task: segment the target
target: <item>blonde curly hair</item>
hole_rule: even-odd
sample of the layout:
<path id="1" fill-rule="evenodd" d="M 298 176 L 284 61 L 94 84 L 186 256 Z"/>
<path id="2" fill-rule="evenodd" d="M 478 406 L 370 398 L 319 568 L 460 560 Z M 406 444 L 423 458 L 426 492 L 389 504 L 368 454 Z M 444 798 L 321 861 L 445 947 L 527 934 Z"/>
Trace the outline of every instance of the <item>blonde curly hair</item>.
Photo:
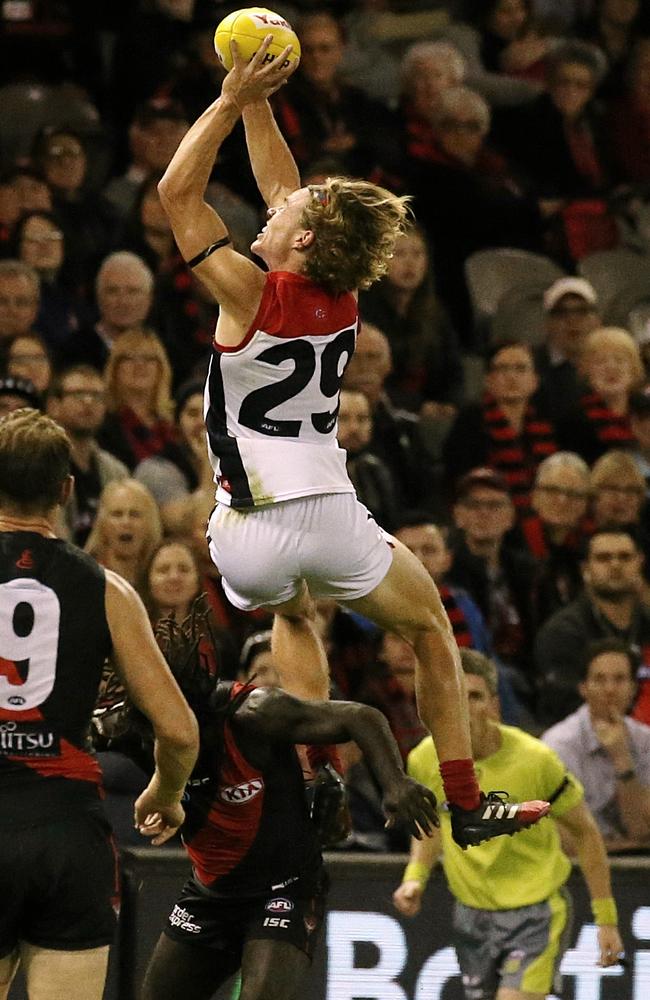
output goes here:
<path id="1" fill-rule="evenodd" d="M 385 274 L 397 239 L 402 235 L 411 215 L 408 197 L 400 197 L 385 189 L 365 180 L 355 180 L 342 177 L 329 177 L 321 184 L 307 186 L 313 197 L 303 211 L 301 225 L 314 232 L 314 242 L 306 258 L 303 273 L 313 281 L 334 295 L 367 288 Z"/>

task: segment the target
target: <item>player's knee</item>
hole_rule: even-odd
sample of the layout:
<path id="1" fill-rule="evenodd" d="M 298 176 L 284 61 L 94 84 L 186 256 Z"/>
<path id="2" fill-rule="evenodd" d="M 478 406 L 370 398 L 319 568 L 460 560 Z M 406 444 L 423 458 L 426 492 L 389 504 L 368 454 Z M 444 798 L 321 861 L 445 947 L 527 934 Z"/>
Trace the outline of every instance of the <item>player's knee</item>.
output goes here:
<path id="1" fill-rule="evenodd" d="M 265 609 L 275 615 L 277 619 L 283 619 L 294 625 L 313 623 L 316 618 L 316 604 L 304 581 L 301 590 L 290 600 L 280 605 L 269 605 Z"/>
<path id="2" fill-rule="evenodd" d="M 316 604 L 309 594 L 296 600 L 295 604 L 288 605 L 280 610 L 275 610 L 276 617 L 287 621 L 294 626 L 311 627 L 316 619 Z"/>
<path id="3" fill-rule="evenodd" d="M 391 630 L 415 647 L 426 641 L 430 637 L 439 635 L 440 626 L 433 611 L 425 606 L 414 607 L 407 618 L 396 623 Z"/>

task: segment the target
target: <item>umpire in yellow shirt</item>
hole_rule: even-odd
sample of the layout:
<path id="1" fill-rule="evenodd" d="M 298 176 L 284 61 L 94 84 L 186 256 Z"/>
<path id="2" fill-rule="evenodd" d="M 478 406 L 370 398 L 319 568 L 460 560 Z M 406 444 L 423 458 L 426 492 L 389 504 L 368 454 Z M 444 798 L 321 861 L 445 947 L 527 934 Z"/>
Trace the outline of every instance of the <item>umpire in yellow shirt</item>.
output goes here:
<path id="1" fill-rule="evenodd" d="M 623 951 L 605 848 L 597 826 L 583 800 L 583 789 L 551 749 L 520 729 L 499 724 L 496 667 L 487 657 L 473 650 L 460 651 L 469 703 L 472 748 L 481 787 L 507 787 L 515 800 L 530 795 L 552 802 L 550 817 L 514 837 L 501 837 L 464 851 L 452 841 L 449 814 L 441 810 L 441 826 L 430 838 L 412 842 L 410 861 L 393 899 L 398 911 L 407 916 L 417 915 L 428 877 L 442 850 L 442 863 L 450 889 L 455 898 L 454 939 L 466 1000 L 543 1000 L 554 987 L 570 924 L 570 900 L 565 885 L 572 866 L 560 843 L 559 827 L 569 835 L 589 890 L 594 919 L 597 924 L 601 966 L 616 965 Z M 444 799 L 433 741 L 428 736 L 408 755 L 408 774 L 433 790 L 440 802 Z"/>

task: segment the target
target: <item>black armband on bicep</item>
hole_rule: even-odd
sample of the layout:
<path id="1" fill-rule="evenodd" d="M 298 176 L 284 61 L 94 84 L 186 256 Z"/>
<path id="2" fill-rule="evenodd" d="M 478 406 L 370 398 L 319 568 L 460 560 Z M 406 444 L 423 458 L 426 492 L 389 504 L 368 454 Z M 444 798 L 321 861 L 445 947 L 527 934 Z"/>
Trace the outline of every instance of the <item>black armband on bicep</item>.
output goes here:
<path id="1" fill-rule="evenodd" d="M 187 265 L 191 268 L 193 268 L 202 262 L 214 252 L 219 249 L 231 243 L 230 236 L 226 236 L 210 245 L 187 262 Z"/>
<path id="2" fill-rule="evenodd" d="M 555 802 L 566 789 L 570 784 L 570 779 L 568 775 L 565 775 L 564 779 L 558 787 L 549 798 L 548 800 L 551 805 Z"/>

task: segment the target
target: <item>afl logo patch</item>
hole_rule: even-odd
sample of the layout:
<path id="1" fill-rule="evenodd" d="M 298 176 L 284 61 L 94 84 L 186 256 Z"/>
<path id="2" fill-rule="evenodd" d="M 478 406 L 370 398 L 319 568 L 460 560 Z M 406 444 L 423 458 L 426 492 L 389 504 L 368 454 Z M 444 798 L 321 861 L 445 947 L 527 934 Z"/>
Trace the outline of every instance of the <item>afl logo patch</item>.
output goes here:
<path id="1" fill-rule="evenodd" d="M 293 911 L 294 905 L 288 898 L 279 897 L 269 901 L 265 906 L 265 909 L 270 912 L 277 913 L 287 913 Z"/>
<path id="2" fill-rule="evenodd" d="M 264 786 L 262 779 L 258 778 L 254 778 L 236 785 L 224 787 L 219 792 L 219 796 L 221 800 L 229 804 L 244 804 L 256 796 L 263 790 Z"/>

